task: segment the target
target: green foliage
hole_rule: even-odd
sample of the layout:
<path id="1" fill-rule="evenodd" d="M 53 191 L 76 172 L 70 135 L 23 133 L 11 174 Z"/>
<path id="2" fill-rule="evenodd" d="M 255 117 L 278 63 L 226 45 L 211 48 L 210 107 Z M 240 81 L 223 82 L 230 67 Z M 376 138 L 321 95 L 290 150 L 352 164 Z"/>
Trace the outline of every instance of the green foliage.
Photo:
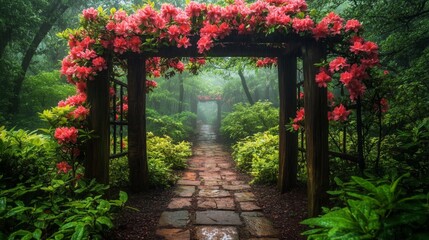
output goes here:
<path id="1" fill-rule="evenodd" d="M 73 179 L 68 175 L 61 176 L 57 175 L 48 184 L 40 182 L 35 178 L 26 183 L 20 183 L 14 188 L 0 190 L 0 225 L 2 228 L 0 235 L 12 239 L 103 239 L 102 232 L 113 227 L 112 219 L 113 213 L 121 208 L 127 200 L 127 193 L 121 192 L 118 200 L 104 200 L 102 197 L 108 187 L 97 183 L 93 180 L 89 182 Z"/>
<path id="2" fill-rule="evenodd" d="M 168 135 L 176 141 L 187 139 L 194 133 L 193 123 L 196 118 L 195 114 L 188 112 L 183 112 L 178 114 L 170 115 L 161 115 L 156 111 L 152 109 L 147 109 L 147 129 L 155 135 L 160 136 Z"/>
<path id="3" fill-rule="evenodd" d="M 233 151 L 232 156 L 237 165 L 238 168 L 251 174 L 253 178 L 252 183 L 274 183 L 277 181 L 278 173 L 278 136 L 274 135 L 269 132 L 262 132 L 246 138 L 236 143 L 233 147 Z"/>
<path id="4" fill-rule="evenodd" d="M 14 131 L 16 130 L 7 131 L 4 127 L 0 127 L 0 169 L 6 170 L 8 171 L 2 171 L 3 177 L 3 181 L 8 183 L 8 185 L 13 185 L 19 182 L 23 182 L 29 179 L 33 176 L 41 176 L 45 175 L 46 171 L 54 165 L 55 161 L 55 145 L 47 136 L 35 134 L 32 132 L 21 130 Z"/>
<path id="5" fill-rule="evenodd" d="M 168 165 L 173 169 L 177 170 L 180 169 L 184 169 L 186 166 L 186 159 L 192 155 L 190 143 L 183 141 L 175 144 L 169 136 L 160 137 L 156 136 L 151 133 L 147 133 L 147 142 L 148 158 L 161 159 Z"/>
<path id="6" fill-rule="evenodd" d="M 37 113 L 41 112 L 46 109 L 56 106 L 59 101 L 66 98 L 68 96 L 75 94 L 75 87 L 59 79 L 60 75 L 58 71 L 54 71 L 50 72 L 45 72 L 29 77 L 24 81 L 20 98 L 20 113 L 14 117 L 14 124 L 21 128 L 31 129 L 35 129 L 42 126 L 42 124 L 38 117 Z"/>
<path id="7" fill-rule="evenodd" d="M 309 239 L 425 239 L 429 237 L 429 233 L 427 229 L 429 222 L 429 193 L 425 194 L 417 193 L 417 191 L 407 193 L 405 190 L 404 178 L 409 178 L 409 173 L 391 181 L 372 178 L 366 179 L 354 176 L 352 177 L 352 181 L 344 183 L 338 179 L 335 180 L 340 187 L 340 190 L 328 192 L 337 197 L 344 204 L 344 208 L 325 209 L 326 213 L 320 217 L 307 219 L 302 222 L 302 223 L 316 228 L 304 232 L 303 235 L 307 235 Z"/>
<path id="8" fill-rule="evenodd" d="M 3 171 L 0 175 L 0 239 L 101 239 L 104 231 L 112 227 L 113 212 L 119 209 L 127 201 L 126 193 L 121 193 L 119 200 L 106 200 L 102 198 L 108 187 L 97 183 L 93 180 L 89 181 L 81 179 L 81 175 L 75 173 L 83 172 L 83 168 L 62 173 L 54 167 L 58 157 L 56 153 L 57 145 L 49 137 L 22 130 L 14 131 L 6 131 L 3 126 L 0 130 L 0 167 Z"/>
<path id="9" fill-rule="evenodd" d="M 403 131 L 402 130 L 398 131 L 397 135 L 394 139 L 395 145 L 389 151 L 393 156 L 396 160 L 408 166 L 410 171 L 417 174 L 418 177 L 422 178 L 426 177 L 429 172 L 429 118 L 426 118 L 420 121 L 417 121 L 413 124 L 407 129 Z"/>
<path id="10" fill-rule="evenodd" d="M 178 143 L 173 143 L 173 140 L 169 136 L 159 137 L 151 133 L 147 133 L 147 149 L 149 173 L 149 182 L 151 187 L 167 187 L 173 184 L 177 178 L 173 171 L 183 169 L 186 167 L 186 159 L 192 155 L 191 144 L 183 141 Z M 112 160 L 110 166 L 110 183 L 114 186 L 120 186 L 128 184 L 128 162 L 126 157 L 122 157 L 117 159 Z"/>
<path id="11" fill-rule="evenodd" d="M 253 105 L 239 103 L 239 104 L 234 105 L 233 111 L 226 116 L 222 121 L 221 128 L 221 134 L 226 137 L 231 141 L 236 142 L 248 136 L 250 136 L 256 133 L 266 131 L 278 125 L 278 109 L 274 108 L 270 102 L 258 102 Z"/>

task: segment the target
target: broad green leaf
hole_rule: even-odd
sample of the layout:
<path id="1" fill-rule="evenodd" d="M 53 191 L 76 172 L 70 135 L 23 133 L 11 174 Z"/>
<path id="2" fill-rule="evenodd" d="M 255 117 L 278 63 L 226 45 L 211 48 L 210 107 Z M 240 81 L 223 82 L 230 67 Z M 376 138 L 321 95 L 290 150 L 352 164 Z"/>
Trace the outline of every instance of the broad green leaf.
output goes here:
<path id="1" fill-rule="evenodd" d="M 365 195 L 351 192 L 347 192 L 347 195 L 360 199 L 364 201 L 366 201 L 374 205 L 379 206 L 382 204 L 376 199 L 372 197 Z"/>
<path id="2" fill-rule="evenodd" d="M 411 176 L 410 175 L 410 173 L 407 173 L 403 175 L 394 181 L 390 188 L 390 190 L 392 193 L 396 192 L 396 189 L 399 183 L 403 178 Z"/>
<path id="3" fill-rule="evenodd" d="M 78 222 L 70 222 L 68 223 L 67 223 L 63 225 L 62 225 L 60 229 L 64 230 L 69 228 L 73 228 L 76 227 L 77 223 Z"/>
<path id="4" fill-rule="evenodd" d="M 332 217 L 326 216 L 330 213 L 327 214 L 322 217 L 318 218 L 313 218 L 307 219 L 301 222 L 301 224 L 304 224 L 312 226 L 325 227 L 325 228 L 340 227 L 346 229 L 353 229 L 356 227 L 354 222 L 349 219 L 345 217 Z"/>
<path id="5" fill-rule="evenodd" d="M 0 212 L 3 211 L 7 210 L 6 209 L 7 201 L 6 197 L 1 197 L 0 200 Z"/>
<path id="6" fill-rule="evenodd" d="M 75 231 L 72 236 L 71 239 L 72 240 L 79 240 L 83 239 L 85 232 L 85 225 L 83 224 L 79 224 L 77 225 L 76 226 Z"/>
<path id="7" fill-rule="evenodd" d="M 107 228 L 111 228 L 113 227 L 113 223 L 112 223 L 111 219 L 105 216 L 100 216 L 102 217 L 99 217 L 95 220 L 99 223 L 103 225 L 105 225 L 109 227 Z"/>
<path id="8" fill-rule="evenodd" d="M 128 201 L 128 196 L 126 192 L 120 191 L 119 194 L 119 200 L 123 202 L 124 203 Z"/>
<path id="9" fill-rule="evenodd" d="M 64 236 L 63 234 L 57 234 L 59 235 L 55 235 L 55 240 L 61 240 L 65 237 Z"/>
<path id="10" fill-rule="evenodd" d="M 352 176 L 352 180 L 362 187 L 370 192 L 375 193 L 376 193 L 377 190 L 375 186 L 370 182 L 362 178 L 356 176 Z"/>
<path id="11" fill-rule="evenodd" d="M 11 234 L 8 239 L 15 239 L 16 236 L 22 236 L 21 240 L 22 239 L 28 239 L 28 237 L 29 235 L 31 240 L 33 233 L 29 231 L 25 230 L 21 230 L 23 229 L 16 231 Z"/>
<path id="12" fill-rule="evenodd" d="M 37 229 L 33 232 L 32 237 L 36 239 L 41 239 L 42 233 L 41 229 Z"/>
<path id="13" fill-rule="evenodd" d="M 104 200 L 102 200 L 97 207 L 97 210 L 99 210 L 103 212 L 106 212 L 110 210 L 110 203 L 108 201 Z"/>
<path id="14" fill-rule="evenodd" d="M 29 207 L 25 207 L 19 206 L 17 207 L 16 207 L 8 211 L 4 217 L 7 218 L 12 217 L 10 216 L 14 216 L 21 213 L 25 212 L 25 211 L 33 209 L 34 208 Z"/>

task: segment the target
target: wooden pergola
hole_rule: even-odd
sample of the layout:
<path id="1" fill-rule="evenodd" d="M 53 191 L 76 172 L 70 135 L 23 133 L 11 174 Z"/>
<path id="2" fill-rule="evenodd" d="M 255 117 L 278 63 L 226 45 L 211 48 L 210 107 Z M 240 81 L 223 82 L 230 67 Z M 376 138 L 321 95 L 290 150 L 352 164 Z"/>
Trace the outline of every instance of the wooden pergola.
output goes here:
<path id="1" fill-rule="evenodd" d="M 282 193 L 290 190 L 296 186 L 297 178 L 298 137 L 296 132 L 288 132 L 285 127 L 290 118 L 294 118 L 297 110 L 297 58 L 301 58 L 303 62 L 304 80 L 304 92 L 306 152 L 308 175 L 308 216 L 315 216 L 319 213 L 329 182 L 327 98 L 327 89 L 316 86 L 315 77 L 319 69 L 314 65 L 323 61 L 326 55 L 327 41 L 317 41 L 310 37 L 302 37 L 296 34 L 280 35 L 242 35 L 233 34 L 217 42 L 213 48 L 203 55 L 199 54 L 196 47 L 197 36 L 191 40 L 193 46 L 186 49 L 173 47 L 162 47 L 152 52 L 144 52 L 140 54 L 130 53 L 123 55 L 128 63 L 128 73 L 127 77 L 128 85 L 128 157 L 130 172 L 130 183 L 134 191 L 145 191 L 148 187 L 148 169 L 146 147 L 146 84 L 145 59 L 156 56 L 164 58 L 185 57 L 278 57 L 278 74 L 280 105 L 279 132 L 279 175 L 278 188 Z M 109 113 L 109 81 L 112 70 L 112 62 L 110 59 L 108 69 L 97 75 L 96 79 L 88 82 L 88 102 L 91 107 L 89 118 L 89 127 L 97 137 L 93 138 L 88 145 L 86 168 L 87 177 L 92 177 L 103 183 L 109 183 L 109 156 L 110 152 Z"/>

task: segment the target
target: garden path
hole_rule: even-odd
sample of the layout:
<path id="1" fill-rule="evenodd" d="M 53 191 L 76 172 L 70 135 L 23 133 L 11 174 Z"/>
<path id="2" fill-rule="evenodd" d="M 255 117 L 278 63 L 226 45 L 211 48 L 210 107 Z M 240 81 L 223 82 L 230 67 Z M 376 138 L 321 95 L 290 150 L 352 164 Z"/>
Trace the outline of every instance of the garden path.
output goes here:
<path id="1" fill-rule="evenodd" d="M 222 145 L 216 142 L 216 135 L 211 125 L 201 125 L 198 137 L 193 147 L 193 155 L 188 162 L 188 167 L 175 187 L 175 195 L 171 200 L 166 210 L 161 214 L 156 233 L 160 239 L 175 240 L 216 240 L 257 239 L 274 240 L 278 236 L 278 232 L 264 215 L 257 203 L 256 198 L 247 182 L 240 180 L 229 153 L 223 149 Z"/>

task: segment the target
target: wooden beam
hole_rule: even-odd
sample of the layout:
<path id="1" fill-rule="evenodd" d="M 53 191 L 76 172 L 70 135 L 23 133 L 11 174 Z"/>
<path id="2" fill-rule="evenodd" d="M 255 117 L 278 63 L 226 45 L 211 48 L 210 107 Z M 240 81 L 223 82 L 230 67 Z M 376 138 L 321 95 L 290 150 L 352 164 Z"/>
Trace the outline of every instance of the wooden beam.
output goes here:
<path id="1" fill-rule="evenodd" d="M 145 58 L 137 55 L 128 57 L 128 73 L 127 77 L 128 83 L 128 144 L 128 159 L 130 174 L 130 182 L 132 190 L 136 192 L 147 190 L 149 186 L 148 164 L 147 159 L 146 134 L 146 115 L 145 111 L 146 105 L 146 73 Z"/>
<path id="2" fill-rule="evenodd" d="M 282 55 L 285 55 L 291 52 L 295 51 L 301 46 L 298 42 L 294 43 L 280 47 L 273 47 L 262 44 L 255 44 L 233 43 L 223 43 L 216 45 L 211 49 L 203 54 L 198 53 L 198 50 L 195 45 L 187 48 L 167 47 L 163 47 L 153 52 L 147 52 L 141 53 L 147 57 L 161 57 L 165 58 L 186 57 L 278 57 Z"/>
<path id="3" fill-rule="evenodd" d="M 315 81 L 315 77 L 319 70 L 314 64 L 319 63 L 324 59 L 324 51 L 323 47 L 315 41 L 307 41 L 302 49 L 304 77 L 304 92 L 305 124 L 307 165 L 308 177 L 307 187 L 308 195 L 308 213 L 310 217 L 316 216 L 320 213 L 323 200 L 326 200 L 326 191 L 329 185 L 328 131 L 327 106 L 327 89 L 319 87 Z"/>
<path id="4" fill-rule="evenodd" d="M 279 91 L 280 105 L 279 128 L 279 172 L 278 187 L 281 193 L 288 191 L 295 187 L 297 182 L 297 167 L 298 145 L 298 136 L 296 132 L 291 132 L 287 130 L 285 125 L 289 123 L 289 119 L 295 117 L 297 106 L 297 58 L 293 55 L 278 57 L 278 73 Z"/>
<path id="5" fill-rule="evenodd" d="M 109 133 L 110 125 L 109 115 L 110 111 L 109 104 L 109 81 L 112 70 L 111 61 L 108 60 L 109 65 L 107 70 L 98 73 L 94 80 L 87 81 L 87 101 L 90 107 L 90 112 L 88 118 L 88 124 L 89 130 L 93 132 L 94 137 L 89 140 L 87 144 L 85 167 L 85 174 L 87 178 L 95 178 L 100 183 L 109 184 L 109 166 L 110 144 L 110 137 Z"/>

